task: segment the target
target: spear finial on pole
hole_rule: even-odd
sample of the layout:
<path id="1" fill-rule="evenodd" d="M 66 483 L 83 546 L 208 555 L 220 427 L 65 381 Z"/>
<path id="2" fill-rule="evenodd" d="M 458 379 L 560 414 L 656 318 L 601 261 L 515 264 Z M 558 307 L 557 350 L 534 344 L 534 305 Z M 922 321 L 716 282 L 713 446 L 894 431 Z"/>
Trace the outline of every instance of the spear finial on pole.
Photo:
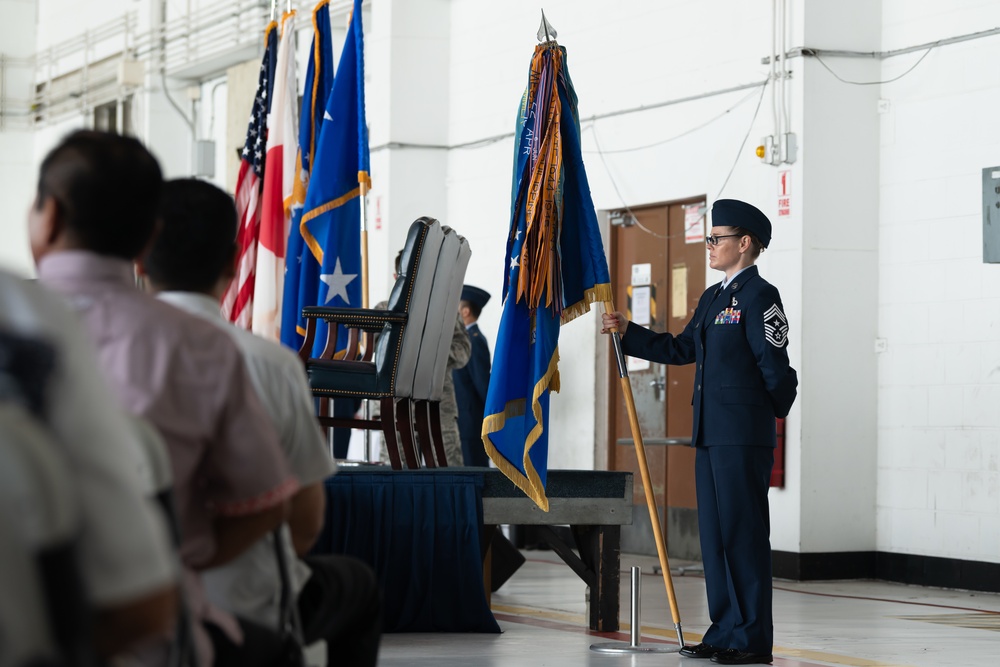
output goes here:
<path id="1" fill-rule="evenodd" d="M 541 22 L 537 34 L 538 41 L 544 43 L 554 41 L 557 37 L 557 32 L 547 20 L 544 13 L 544 10 L 541 11 L 542 17 Z"/>

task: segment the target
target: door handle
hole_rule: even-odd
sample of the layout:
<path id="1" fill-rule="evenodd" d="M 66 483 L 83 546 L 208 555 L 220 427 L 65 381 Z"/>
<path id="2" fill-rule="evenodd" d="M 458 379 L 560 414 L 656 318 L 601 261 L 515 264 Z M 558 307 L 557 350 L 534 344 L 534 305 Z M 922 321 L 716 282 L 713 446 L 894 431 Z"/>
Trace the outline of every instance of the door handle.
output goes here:
<path id="1" fill-rule="evenodd" d="M 666 388 L 667 384 L 666 371 L 666 366 L 658 364 L 654 366 L 655 372 L 654 379 L 650 380 L 649 385 L 653 388 L 655 399 L 660 402 L 665 402 L 666 398 Z"/>

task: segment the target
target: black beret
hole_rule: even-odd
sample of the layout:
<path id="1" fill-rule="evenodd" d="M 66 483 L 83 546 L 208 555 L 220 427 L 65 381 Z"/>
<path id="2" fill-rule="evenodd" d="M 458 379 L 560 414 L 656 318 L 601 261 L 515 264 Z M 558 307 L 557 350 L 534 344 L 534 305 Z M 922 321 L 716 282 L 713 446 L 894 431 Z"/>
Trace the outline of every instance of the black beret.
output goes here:
<path id="1" fill-rule="evenodd" d="M 766 215 L 754 206 L 743 201 L 731 199 L 721 199 L 715 201 L 712 210 L 712 222 L 713 226 L 741 227 L 753 233 L 761 242 L 766 249 L 771 239 L 772 227 L 770 222 Z"/>
<path id="2" fill-rule="evenodd" d="M 482 289 L 471 285 L 464 285 L 461 296 L 461 300 L 470 302 L 481 309 L 485 306 L 491 297 L 489 293 Z"/>

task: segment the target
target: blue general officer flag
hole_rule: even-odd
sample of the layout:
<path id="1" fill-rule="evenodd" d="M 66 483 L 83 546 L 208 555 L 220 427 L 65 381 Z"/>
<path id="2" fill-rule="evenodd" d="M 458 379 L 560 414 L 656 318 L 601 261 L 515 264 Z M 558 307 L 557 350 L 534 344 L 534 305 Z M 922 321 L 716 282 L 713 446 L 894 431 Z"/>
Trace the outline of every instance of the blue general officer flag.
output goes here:
<path id="1" fill-rule="evenodd" d="M 365 114 L 361 0 L 355 0 L 350 24 L 332 88 L 327 100 L 312 161 L 307 192 L 299 229 L 305 249 L 300 254 L 297 312 L 307 305 L 324 305 L 336 307 L 361 307 L 361 262 L 360 211 L 363 184 L 365 191 L 370 187 L 368 138 Z M 326 323 L 319 321 L 314 355 L 322 351 L 326 337 Z"/>
<path id="2" fill-rule="evenodd" d="M 302 95 L 298 144 L 298 168 L 294 184 L 291 221 L 287 246 L 281 336 L 282 343 L 296 351 L 301 347 L 305 333 L 305 325 L 301 314 L 303 306 L 316 304 L 320 270 L 320 264 L 312 258 L 305 258 L 302 253 L 311 253 L 305 242 L 300 226 L 304 210 L 312 163 L 324 116 L 325 105 L 333 85 L 334 78 L 331 29 L 328 0 L 322 0 L 313 10 L 312 20 L 314 33 Z"/>
<path id="3" fill-rule="evenodd" d="M 537 46 L 529 74 L 529 83 L 521 102 L 515 155 L 510 228 L 504 280 L 504 300 L 484 418 L 483 439 L 486 450 L 496 465 L 544 510 L 548 510 L 546 491 L 550 393 L 559 390 L 558 338 L 561 325 L 588 311 L 591 303 L 612 300 L 610 277 L 582 158 L 576 96 L 565 62 L 565 49 L 552 42 Z"/>

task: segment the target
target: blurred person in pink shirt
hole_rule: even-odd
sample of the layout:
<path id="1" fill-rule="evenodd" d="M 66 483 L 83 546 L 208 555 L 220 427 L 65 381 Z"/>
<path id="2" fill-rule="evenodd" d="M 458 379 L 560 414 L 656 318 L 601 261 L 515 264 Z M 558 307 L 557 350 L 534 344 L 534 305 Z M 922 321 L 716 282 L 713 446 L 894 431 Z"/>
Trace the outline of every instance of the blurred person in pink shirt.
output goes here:
<path id="1" fill-rule="evenodd" d="M 91 131 L 76 131 L 48 153 L 41 166 L 36 198 L 29 215 L 29 236 L 41 283 L 62 294 L 82 320 L 83 328 L 97 348 L 100 365 L 124 409 L 147 420 L 158 429 L 166 442 L 174 474 L 174 493 L 181 533 L 181 556 L 187 602 L 195 619 L 194 635 L 202 665 L 272 665 L 282 653 L 279 634 L 244 619 L 239 620 L 208 602 L 198 572 L 227 563 L 284 522 L 289 499 L 299 488 L 281 452 L 276 433 L 254 390 L 239 351 L 230 337 L 212 325 L 137 290 L 133 262 L 154 237 L 163 183 L 160 168 L 154 157 L 135 139 Z M 166 659 L 165 651 L 142 656 L 143 662 L 158 663 Z"/>

